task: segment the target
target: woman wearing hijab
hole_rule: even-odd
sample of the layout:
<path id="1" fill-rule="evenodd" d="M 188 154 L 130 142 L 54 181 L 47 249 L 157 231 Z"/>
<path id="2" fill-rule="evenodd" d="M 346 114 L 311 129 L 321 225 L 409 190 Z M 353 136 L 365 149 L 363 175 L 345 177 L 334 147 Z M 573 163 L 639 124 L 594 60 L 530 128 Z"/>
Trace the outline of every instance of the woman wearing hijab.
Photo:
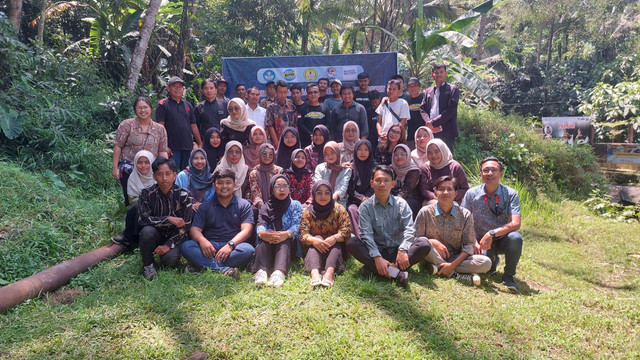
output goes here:
<path id="1" fill-rule="evenodd" d="M 151 169 L 151 165 L 156 158 L 150 151 L 144 150 L 140 150 L 135 156 L 133 162 L 135 166 L 128 179 L 127 186 L 127 193 L 129 197 L 129 201 L 133 204 L 127 212 L 125 220 L 125 228 L 122 234 L 111 238 L 113 243 L 129 247 L 138 243 L 138 210 L 137 199 L 143 189 L 156 183 Z"/>
<path id="2" fill-rule="evenodd" d="M 284 169 L 290 168 L 291 164 L 291 155 L 295 149 L 301 149 L 301 144 L 298 132 L 294 127 L 288 127 L 283 130 L 278 147 L 277 151 L 276 160 L 276 164 Z"/>
<path id="3" fill-rule="evenodd" d="M 225 154 L 216 168 L 214 172 L 223 169 L 228 169 L 234 172 L 236 176 L 235 179 L 235 183 L 234 194 L 239 197 L 246 198 L 244 195 L 248 195 L 249 185 L 248 173 L 249 169 L 244 160 L 243 153 L 243 146 L 237 141 L 231 141 L 225 145 Z"/>
<path id="4" fill-rule="evenodd" d="M 391 165 L 392 161 L 392 152 L 398 144 L 405 144 L 405 135 L 404 131 L 399 123 L 391 125 L 387 134 L 387 141 L 380 141 L 378 150 L 375 155 L 376 163 L 380 165 Z"/>
<path id="5" fill-rule="evenodd" d="M 274 146 L 270 144 L 262 144 L 258 150 L 259 156 L 259 164 L 250 172 L 249 177 L 251 197 L 250 201 L 255 209 L 259 209 L 263 206 L 265 201 L 270 198 L 270 180 L 274 175 L 282 173 L 283 169 L 280 167 L 274 164 L 275 150 Z"/>
<path id="6" fill-rule="evenodd" d="M 359 237 L 359 215 L 358 210 L 361 203 L 374 194 L 373 189 L 370 184 L 371 176 L 371 172 L 375 166 L 373 150 L 371 143 L 367 140 L 360 139 L 356 142 L 354 152 L 354 158 L 352 168 L 352 175 L 349 183 L 347 192 L 348 196 L 348 211 L 351 221 L 351 230 L 353 235 Z"/>
<path id="7" fill-rule="evenodd" d="M 433 139 L 433 133 L 429 128 L 425 126 L 421 126 L 416 130 L 414 139 L 415 139 L 416 148 L 411 152 L 411 156 L 418 167 L 420 167 L 424 164 L 428 162 L 427 155 L 427 145 L 430 140 Z"/>
<path id="8" fill-rule="evenodd" d="M 292 199 L 300 202 L 305 207 L 311 204 L 312 198 L 311 190 L 314 184 L 313 177 L 313 173 L 306 167 L 307 159 L 306 152 L 301 149 L 295 149 L 292 154 L 292 164 L 290 168 L 283 171 L 288 180 L 290 185 L 290 195 Z"/>
<path id="9" fill-rule="evenodd" d="M 421 174 L 420 185 L 422 194 L 427 201 L 435 201 L 435 196 L 433 190 L 433 182 L 443 176 L 450 176 L 455 179 L 458 187 L 454 201 L 461 204 L 463 198 L 469 187 L 468 181 L 464 170 L 460 164 L 454 160 L 451 152 L 447 145 L 440 139 L 435 138 L 429 141 L 427 145 L 427 153 L 429 164 L 421 167 Z"/>
<path id="10" fill-rule="evenodd" d="M 341 157 L 341 162 L 345 164 L 349 164 L 353 161 L 355 145 L 360 138 L 360 134 L 358 125 L 353 121 L 347 121 L 343 127 L 343 142 L 340 143 Z"/>
<path id="11" fill-rule="evenodd" d="M 215 127 L 211 127 L 204 132 L 203 145 L 203 150 L 205 151 L 210 169 L 215 169 L 224 154 L 224 147 L 222 144 L 221 133 L 220 129 Z"/>
<path id="12" fill-rule="evenodd" d="M 314 172 L 317 165 L 324 162 L 324 157 L 323 152 L 325 144 L 331 139 L 329 130 L 326 126 L 322 125 L 318 125 L 314 127 L 312 135 L 312 141 L 311 145 L 307 146 L 304 150 L 307 160 L 307 167 L 310 171 Z"/>
<path id="13" fill-rule="evenodd" d="M 255 122 L 248 118 L 248 114 L 244 100 L 237 98 L 232 98 L 227 105 L 229 116 L 220 122 L 222 137 L 222 141 L 225 145 L 230 141 L 237 141 L 244 146 L 248 144 L 251 136 L 251 129 L 256 126 Z"/>
<path id="14" fill-rule="evenodd" d="M 351 235 L 349 217 L 344 207 L 333 200 L 333 190 L 328 181 L 321 180 L 313 185 L 312 192 L 313 201 L 311 205 L 303 211 L 300 226 L 300 241 L 308 249 L 305 258 L 305 270 L 311 275 L 311 287 L 323 286 L 330 287 L 334 282 L 334 273 L 340 273 L 344 271 L 343 250 L 344 245 Z"/>
<path id="15" fill-rule="evenodd" d="M 391 193 L 406 200 L 412 210 L 414 217 L 416 216 L 421 207 L 422 202 L 418 184 L 420 180 L 420 169 L 415 163 L 410 155 L 410 150 L 408 146 L 403 144 L 398 144 L 393 151 L 393 157 L 391 166 L 396 175 L 396 186 Z"/>
<path id="16" fill-rule="evenodd" d="M 286 176 L 279 174 L 273 177 L 270 182 L 270 196 L 268 200 L 260 210 L 257 225 L 257 232 L 260 239 L 256 249 L 253 267 L 255 285 L 259 286 L 264 285 L 278 287 L 282 285 L 289 267 L 292 252 L 299 230 L 302 208 L 299 202 L 290 198 L 290 189 Z M 270 271 L 273 272 L 267 281 L 267 276 Z"/>
<path id="17" fill-rule="evenodd" d="M 213 179 L 206 153 L 203 149 L 199 148 L 192 150 L 189 160 L 189 166 L 178 174 L 175 183 L 183 188 L 188 189 L 193 199 L 193 211 L 195 212 L 204 201 L 210 199 L 215 195 L 215 191 L 212 185 L 213 183 Z"/>
<path id="18" fill-rule="evenodd" d="M 243 151 L 244 155 L 245 162 L 249 167 L 250 170 L 257 166 L 260 162 L 259 153 L 259 149 L 266 141 L 266 132 L 262 127 L 258 126 L 253 126 L 250 132 L 249 144 L 245 146 Z"/>
<path id="19" fill-rule="evenodd" d="M 321 180 L 328 180 L 334 190 L 333 198 L 344 207 L 346 207 L 347 199 L 347 194 L 348 184 L 351 177 L 352 169 L 344 166 L 340 160 L 340 149 L 338 144 L 334 141 L 328 141 L 325 145 L 323 153 L 325 161 L 316 167 L 314 175 L 314 182 L 317 182 Z"/>

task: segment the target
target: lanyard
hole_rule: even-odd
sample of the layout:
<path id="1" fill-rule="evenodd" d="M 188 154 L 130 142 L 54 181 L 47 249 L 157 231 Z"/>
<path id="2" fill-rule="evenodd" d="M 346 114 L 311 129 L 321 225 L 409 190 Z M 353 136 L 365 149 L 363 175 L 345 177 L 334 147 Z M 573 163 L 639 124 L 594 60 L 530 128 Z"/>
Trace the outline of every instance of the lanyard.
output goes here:
<path id="1" fill-rule="evenodd" d="M 485 194 L 484 197 L 486 203 L 489 209 L 496 217 L 501 215 L 501 210 L 500 212 L 498 206 L 499 200 L 499 198 L 497 194 L 495 194 L 495 201 L 494 208 L 491 207 L 489 203 L 487 194 Z"/>

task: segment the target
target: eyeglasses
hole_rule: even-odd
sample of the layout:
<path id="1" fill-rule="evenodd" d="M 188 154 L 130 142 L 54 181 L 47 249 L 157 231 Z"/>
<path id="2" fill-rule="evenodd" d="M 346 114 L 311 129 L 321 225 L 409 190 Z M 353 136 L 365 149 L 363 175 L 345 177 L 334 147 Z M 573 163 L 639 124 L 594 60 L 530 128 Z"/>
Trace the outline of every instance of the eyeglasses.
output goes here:
<path id="1" fill-rule="evenodd" d="M 356 129 L 351 128 L 347 128 L 346 130 L 345 128 L 345 133 L 355 133 L 359 131 Z"/>
<path id="2" fill-rule="evenodd" d="M 308 94 L 319 94 L 319 91 L 310 91 L 308 92 L 306 93 Z"/>
<path id="3" fill-rule="evenodd" d="M 281 190 L 288 190 L 290 186 L 288 185 L 274 185 L 274 189 Z"/>
<path id="4" fill-rule="evenodd" d="M 268 152 L 270 153 L 263 153 L 261 154 L 264 158 L 265 157 L 269 158 L 274 157 L 274 153 Z"/>
<path id="5" fill-rule="evenodd" d="M 391 130 L 390 129 L 389 134 L 393 134 L 398 135 L 402 133 L 398 130 L 393 129 L 395 130 Z"/>
<path id="6" fill-rule="evenodd" d="M 227 154 L 233 155 L 237 155 L 242 153 L 242 151 L 240 150 L 229 150 L 228 149 Z"/>
<path id="7" fill-rule="evenodd" d="M 393 156 L 395 158 L 399 158 L 403 157 L 401 158 L 407 157 L 407 154 L 405 152 L 402 152 L 398 153 L 394 153 Z"/>
<path id="8" fill-rule="evenodd" d="M 389 184 L 393 181 L 392 180 L 386 179 L 374 179 L 374 182 L 378 185 L 385 184 Z"/>
<path id="9" fill-rule="evenodd" d="M 484 168 L 481 170 L 482 174 L 483 174 L 487 175 L 491 173 L 496 173 L 496 174 L 501 172 L 499 168 Z"/>
<path id="10" fill-rule="evenodd" d="M 241 110 L 240 107 L 229 107 L 228 110 L 230 112 L 240 111 Z"/>

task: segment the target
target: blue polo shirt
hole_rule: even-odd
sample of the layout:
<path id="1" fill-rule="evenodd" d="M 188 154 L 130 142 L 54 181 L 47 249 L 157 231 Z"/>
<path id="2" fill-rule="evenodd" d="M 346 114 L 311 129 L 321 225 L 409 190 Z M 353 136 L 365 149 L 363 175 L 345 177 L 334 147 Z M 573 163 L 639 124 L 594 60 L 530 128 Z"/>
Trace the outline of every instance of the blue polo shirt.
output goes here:
<path id="1" fill-rule="evenodd" d="M 239 198 L 234 195 L 230 203 L 225 208 L 219 201 L 217 195 L 205 201 L 199 208 L 195 215 L 192 225 L 193 226 L 203 229 L 203 234 L 207 240 L 214 242 L 228 242 L 241 231 L 241 224 L 246 223 L 254 224 L 253 213 L 250 203 L 243 198 Z"/>

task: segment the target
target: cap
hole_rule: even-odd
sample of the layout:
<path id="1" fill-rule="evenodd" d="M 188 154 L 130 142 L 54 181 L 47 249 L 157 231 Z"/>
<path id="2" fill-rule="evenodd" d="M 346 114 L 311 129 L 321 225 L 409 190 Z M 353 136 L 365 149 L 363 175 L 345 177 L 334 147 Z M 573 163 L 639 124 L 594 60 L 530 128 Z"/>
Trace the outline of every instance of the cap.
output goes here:
<path id="1" fill-rule="evenodd" d="M 227 80 L 223 78 L 221 78 L 216 81 L 216 85 L 217 85 L 224 82 L 226 84 L 228 84 Z"/>
<path id="2" fill-rule="evenodd" d="M 341 85 L 342 87 L 342 83 L 341 80 L 337 79 L 334 79 L 330 81 L 329 85 L 330 87 L 333 83 L 337 83 Z"/>
<path id="3" fill-rule="evenodd" d="M 419 81 L 419 79 L 415 77 L 410 77 L 412 78 L 409 78 L 407 83 L 408 85 L 415 84 L 420 86 L 422 84 Z"/>
<path id="4" fill-rule="evenodd" d="M 168 86 L 172 85 L 176 83 L 182 83 L 180 84 L 184 85 L 184 81 L 179 77 L 177 76 L 173 76 L 168 80 L 167 85 Z"/>

